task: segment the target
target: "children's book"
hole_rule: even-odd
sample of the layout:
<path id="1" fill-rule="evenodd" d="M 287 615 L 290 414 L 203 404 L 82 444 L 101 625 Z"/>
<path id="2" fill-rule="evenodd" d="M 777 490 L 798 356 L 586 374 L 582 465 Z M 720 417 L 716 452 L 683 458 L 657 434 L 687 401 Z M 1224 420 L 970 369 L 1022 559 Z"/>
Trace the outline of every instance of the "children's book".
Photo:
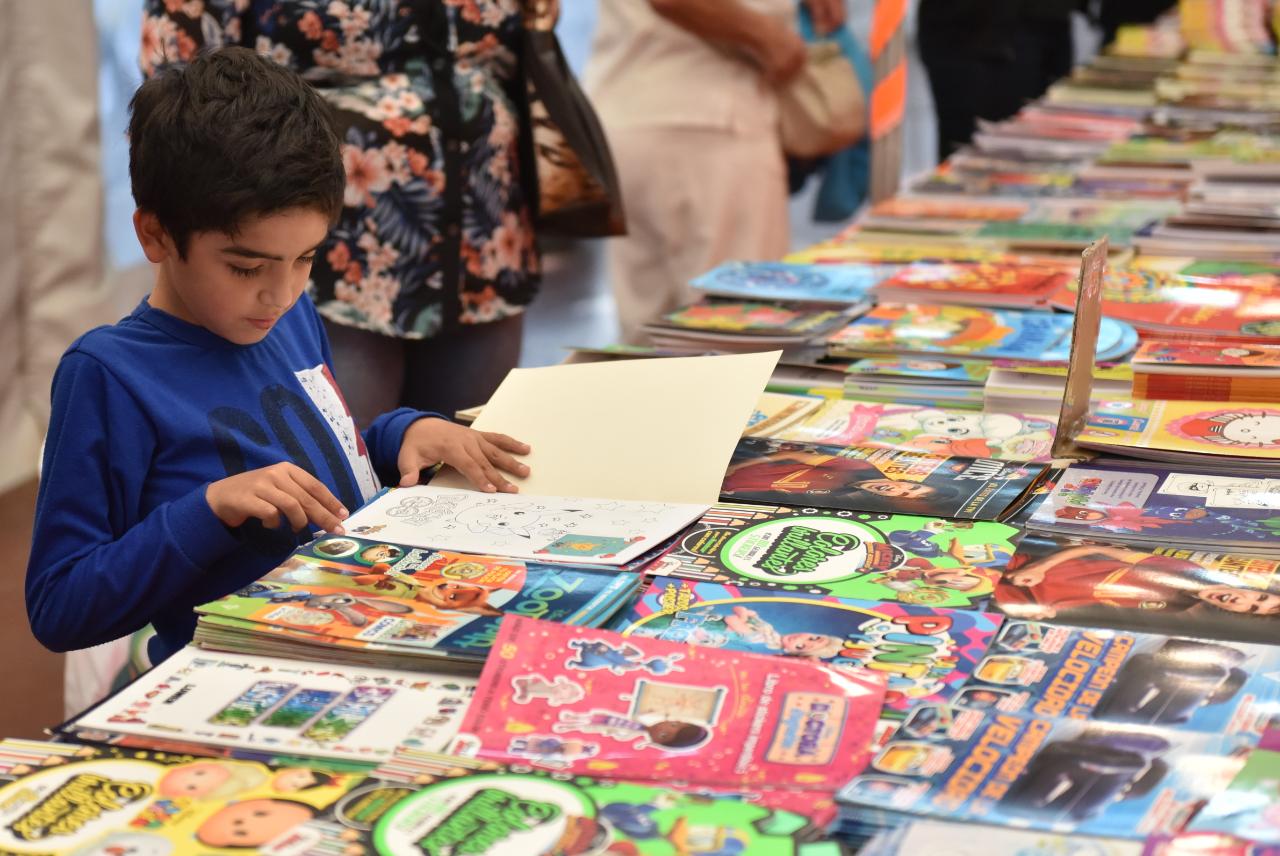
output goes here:
<path id="1" fill-rule="evenodd" d="M 428 550 L 344 535 L 321 538 L 298 549 L 284 563 L 244 589 L 197 608 L 199 614 L 237 620 L 249 625 L 248 633 L 274 627 L 297 631 L 292 637 L 308 639 L 317 649 L 313 654 L 320 659 L 333 639 L 375 644 L 369 662 L 376 664 L 376 650 L 398 649 L 427 658 L 451 657 L 478 663 L 484 659 L 502 614 L 517 613 L 566 623 L 599 624 L 608 619 L 639 585 L 639 574 L 606 572 L 540 565 L 526 561 Z"/>
<path id="2" fill-rule="evenodd" d="M 1068 624 L 1191 634 L 1207 638 L 1272 643 L 1280 629 L 1280 563 L 1277 559 L 1198 550 L 1178 545 L 1180 539 L 1166 536 L 1164 543 L 1176 546 L 1131 546 L 1029 532 L 1023 537 L 995 593 L 995 605 L 1012 617 L 1050 619 Z"/>
<path id="3" fill-rule="evenodd" d="M 864 767 L 870 737 L 884 699 L 885 677 L 869 670 L 836 669 L 823 663 L 751 654 L 510 617 L 503 623 L 454 747 L 463 756 L 563 771 L 651 781 L 667 778 L 711 785 L 834 790 Z"/>
<path id="4" fill-rule="evenodd" d="M 858 851 L 858 856 L 919 856 L 923 854 L 946 854 L 950 856 L 1143 856 L 1143 844 L 1139 842 L 1051 833 L 1015 828 L 924 820 L 914 820 L 899 828 L 881 831 Z"/>
<path id="5" fill-rule="evenodd" d="M 645 552 L 683 528 L 706 509 L 702 505 L 519 494 L 489 493 L 421 485 L 387 490 L 355 512 L 343 524 L 347 528 L 378 526 L 381 537 L 394 544 L 456 552 L 501 556 L 547 562 L 620 565 Z"/>
<path id="6" fill-rule="evenodd" d="M 875 287 L 872 291 L 880 301 L 904 303 L 937 301 L 955 305 L 968 305 L 989 308 L 1043 308 L 1049 306 L 1049 298 L 1070 277 L 1059 269 L 1002 264 L 974 263 L 930 264 L 918 263 L 904 268 Z"/>
<path id="7" fill-rule="evenodd" d="M 848 365 L 846 371 L 850 375 L 861 378 L 880 377 L 889 377 L 902 382 L 912 381 L 933 384 L 982 385 L 993 367 L 990 361 L 980 360 L 884 357 L 873 357 L 856 360 Z"/>
<path id="8" fill-rule="evenodd" d="M 80 739 L 106 740 L 116 734 L 195 742 L 256 752 L 282 752 L 317 757 L 376 762 L 388 756 L 398 743 L 407 742 L 441 752 L 456 733 L 462 712 L 475 689 L 475 679 L 365 667 L 353 668 L 306 661 L 210 652 L 189 645 L 114 695 L 62 727 Z"/>
<path id="9" fill-rule="evenodd" d="M 1148 270 L 1113 270 L 1107 273 L 1104 284 L 1102 309 L 1108 318 L 1131 324 L 1145 334 L 1191 338 L 1209 336 L 1237 341 L 1268 340 L 1280 336 L 1280 290 L 1201 284 L 1188 281 L 1175 274 Z M 1053 306 L 1070 310 L 1075 304 L 1076 283 L 1068 279 L 1052 298 Z"/>
<path id="10" fill-rule="evenodd" d="M 1016 413 L 983 413 L 906 404 L 878 403 L 844 399 L 824 402 L 819 408 L 795 423 L 772 434 L 775 439 L 840 446 L 868 446 L 909 451 L 924 451 L 944 455 L 991 458 L 1012 461 L 1049 461 L 1056 426 L 1050 418 Z"/>
<path id="11" fill-rule="evenodd" d="M 858 446 L 847 447 L 745 437 L 739 443 L 726 474 L 721 493 L 723 499 L 770 503 L 787 503 L 826 508 L 958 518 L 969 520 L 998 520 L 1044 473 L 1045 465 L 948 456 L 922 451 L 907 451 Z"/>
<path id="12" fill-rule="evenodd" d="M 183 856 L 263 852 L 327 809 L 364 776 L 329 772 L 305 764 L 277 767 L 256 762 L 114 748 L 94 749 L 66 744 L 42 744 L 32 741 L 3 741 L 0 748 L 0 850 L 8 854 L 84 854 L 169 854 Z"/>
<path id="13" fill-rule="evenodd" d="M 818 660 L 839 666 L 862 667 L 883 673 L 888 680 L 885 711 L 904 711 L 917 702 L 947 702 L 970 675 L 985 652 L 1001 622 L 1001 616 L 984 612 L 866 601 L 736 585 L 655 577 L 649 588 L 631 610 L 617 618 L 611 628 L 627 636 L 648 637 L 748 652 Z"/>
<path id="14" fill-rule="evenodd" d="M 1280 803 L 1280 753 L 1266 750 L 1256 750 L 1250 754 L 1243 767 L 1225 790 L 1212 796 L 1187 827 L 1189 835 L 1212 833 L 1226 834 L 1244 842 L 1255 842 L 1265 847 L 1265 854 L 1280 854 L 1280 825 L 1277 821 L 1277 807 Z M 1257 851 L 1243 851 L 1252 854 Z"/>
<path id="15" fill-rule="evenodd" d="M 625 853 L 637 856 L 707 853 L 775 854 L 779 856 L 841 856 L 839 845 L 825 839 L 805 816 L 729 798 L 705 798 L 654 784 L 611 781 L 580 776 L 568 778 L 528 769 L 517 772 L 500 768 L 434 776 L 425 775 L 407 784 L 396 779 L 370 778 L 355 788 L 327 812 L 298 831 L 298 839 L 310 842 L 307 853 L 553 854 Z"/>
<path id="16" fill-rule="evenodd" d="M 1222 734 L 1256 746 L 1270 722 L 1280 713 L 1280 684 L 1272 677 L 1280 663 L 1280 653 L 1274 645 L 1218 642 L 1164 635 L 1094 628 L 1076 628 L 1007 619 L 981 661 L 949 702 L 955 708 L 1137 724 Z"/>
<path id="17" fill-rule="evenodd" d="M 1152 339 L 1142 343 L 1133 358 L 1133 394 L 1135 398 L 1165 400 L 1193 400 L 1230 402 L 1247 401 L 1280 401 L 1280 345 L 1259 342 L 1234 344 L 1211 341 L 1184 341 L 1169 339 Z"/>
<path id="18" fill-rule="evenodd" d="M 747 424 L 744 436 L 767 436 L 792 424 L 817 409 L 822 404 L 822 399 L 814 396 L 793 395 L 771 392 L 764 392 Z"/>
<path id="19" fill-rule="evenodd" d="M 958 357 L 1015 359 L 1029 362 L 1062 361 L 1068 357 L 1072 327 L 1072 316 L 1045 312 L 1023 312 L 950 305 L 906 304 L 881 304 L 827 339 L 829 354 L 834 357 L 857 357 L 887 352 L 902 354 L 945 354 Z M 1101 361 L 1117 359 L 1132 350 L 1137 344 L 1137 336 L 1130 325 L 1104 317 L 1095 356 Z"/>
<path id="20" fill-rule="evenodd" d="M 1029 528 L 1095 538 L 1163 544 L 1191 544 L 1250 552 L 1276 553 L 1280 548 L 1280 482 L 1268 478 L 1184 469 L 1154 464 L 1113 461 L 1070 466 L 1050 493 L 1030 517 Z"/>
<path id="21" fill-rule="evenodd" d="M 1011 540 L 1019 530 L 999 523 L 962 521 L 845 511 L 722 503 L 717 505 L 648 570 L 657 575 L 875 601 L 897 601 L 906 604 L 951 607 L 978 605 L 992 592 L 996 578 L 1014 552 Z"/>
<path id="22" fill-rule="evenodd" d="M 1106 452 L 1179 464 L 1216 466 L 1230 464 L 1233 470 L 1263 474 L 1275 471 L 1274 462 L 1280 449 L 1280 403 L 1244 403 L 1226 404 L 1207 401 L 1167 401 L 1133 400 L 1102 403 L 1089 414 L 1085 428 L 1074 438 L 1080 446 Z"/>
<path id="23" fill-rule="evenodd" d="M 885 826 L 898 826 L 916 816 L 1139 840 L 1149 835 L 1180 830 L 1204 801 L 1220 791 L 1240 771 L 1249 746 L 1230 736 L 1115 723 L 966 710 L 945 706 L 922 706 L 913 711 L 893 738 L 874 755 L 866 771 L 852 780 L 839 796 L 853 816 Z"/>
<path id="24" fill-rule="evenodd" d="M 837 266 L 798 264 L 782 262 L 728 262 L 692 280 L 690 285 L 708 295 L 749 300 L 782 300 L 798 302 L 864 305 L 871 287 L 896 270 L 896 266 L 885 264 L 854 264 Z"/>
<path id="25" fill-rule="evenodd" d="M 847 318 L 846 313 L 829 309 L 814 309 L 794 308 L 774 303 L 744 302 L 719 299 L 693 304 L 662 316 L 662 326 L 711 334 L 722 333 L 793 337 L 803 339 L 824 334 Z"/>

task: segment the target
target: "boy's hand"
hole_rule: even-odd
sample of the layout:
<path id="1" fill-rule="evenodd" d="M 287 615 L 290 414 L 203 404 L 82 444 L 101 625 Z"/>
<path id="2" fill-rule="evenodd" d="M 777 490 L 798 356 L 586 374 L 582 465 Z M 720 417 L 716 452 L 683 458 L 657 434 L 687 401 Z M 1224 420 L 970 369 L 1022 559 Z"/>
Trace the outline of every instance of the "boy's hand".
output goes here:
<path id="1" fill-rule="evenodd" d="M 217 517 L 227 526 L 236 527 L 251 519 L 259 519 L 268 528 L 275 528 L 285 519 L 295 531 L 302 530 L 309 522 L 330 533 L 345 534 L 341 522 L 349 513 L 323 483 L 294 463 L 283 462 L 213 482 L 206 488 L 206 500 Z"/>
<path id="2" fill-rule="evenodd" d="M 529 473 L 529 467 L 516 460 L 509 453 L 528 454 L 530 446 L 503 434 L 479 431 L 438 418 L 423 418 L 411 424 L 404 435 L 398 459 L 398 468 L 401 474 L 400 486 L 417 485 L 422 470 L 443 463 L 456 469 L 478 489 L 487 492 L 518 493 L 518 488 L 506 480 L 499 470 L 523 477 Z"/>

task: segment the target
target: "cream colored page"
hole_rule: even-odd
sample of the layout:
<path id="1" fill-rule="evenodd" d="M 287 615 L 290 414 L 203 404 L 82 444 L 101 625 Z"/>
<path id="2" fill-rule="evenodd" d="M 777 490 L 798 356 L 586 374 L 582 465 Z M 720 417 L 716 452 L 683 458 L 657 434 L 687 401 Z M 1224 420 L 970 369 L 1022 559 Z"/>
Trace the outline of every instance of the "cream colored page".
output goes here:
<path id="1" fill-rule="evenodd" d="M 525 459 L 532 471 L 528 479 L 512 479 L 527 494 L 595 497 L 625 500 L 701 503 L 715 503 L 729 459 L 781 354 L 777 351 L 739 355 L 627 360 L 513 370 L 488 402 L 473 426 L 478 430 L 503 432 L 530 444 L 533 450 Z M 457 472 L 445 471 L 431 481 L 435 486 L 462 488 L 470 486 Z"/>

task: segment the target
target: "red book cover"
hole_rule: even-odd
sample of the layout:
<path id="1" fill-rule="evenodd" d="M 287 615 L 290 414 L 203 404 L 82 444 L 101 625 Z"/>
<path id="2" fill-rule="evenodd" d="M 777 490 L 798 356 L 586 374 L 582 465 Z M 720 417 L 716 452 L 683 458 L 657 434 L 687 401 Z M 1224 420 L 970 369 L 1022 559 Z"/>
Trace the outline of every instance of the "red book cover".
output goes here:
<path id="1" fill-rule="evenodd" d="M 1058 270 L 1046 267 L 984 263 L 954 263 L 950 264 L 912 264 L 878 285 L 872 290 L 882 301 L 903 302 L 929 301 L 934 296 L 953 304 L 969 304 L 994 307 L 1027 308 L 1047 306 L 1050 298 L 1069 281 L 1070 277 Z"/>

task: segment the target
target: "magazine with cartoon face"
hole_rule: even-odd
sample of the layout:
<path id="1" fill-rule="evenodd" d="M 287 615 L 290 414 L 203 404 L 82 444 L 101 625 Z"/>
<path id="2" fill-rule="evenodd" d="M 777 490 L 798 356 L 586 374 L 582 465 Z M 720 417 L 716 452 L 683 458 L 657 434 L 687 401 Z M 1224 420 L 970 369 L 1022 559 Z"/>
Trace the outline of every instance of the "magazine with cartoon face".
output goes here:
<path id="1" fill-rule="evenodd" d="M 711 295 L 744 299 L 802 301 L 857 304 L 865 300 L 871 287 L 896 270 L 896 266 L 881 264 L 815 265 L 778 262 L 728 262 L 691 280 L 692 287 Z"/>
<path id="2" fill-rule="evenodd" d="M 1089 416 L 1086 426 L 1076 438 L 1080 445 L 1104 451 L 1120 451 L 1128 455 L 1185 462 L 1206 455 L 1230 459 L 1255 469 L 1269 469 L 1280 451 L 1280 404 L 1246 402 L 1231 404 L 1197 401 L 1132 400 L 1100 403 Z"/>
<path id="3" fill-rule="evenodd" d="M 1018 530 L 1004 524 L 820 509 L 721 503 L 717 505 L 647 570 L 651 574 L 761 587 L 783 592 L 804 592 L 873 601 L 896 601 L 912 605 L 965 607 L 981 604 L 993 590 L 999 574 L 1013 554 L 1012 540 Z"/>
<path id="4" fill-rule="evenodd" d="M 1273 558 L 1201 551 L 1189 548 L 1127 545 L 1033 533 L 1024 536 L 995 592 L 995 606 L 1010 616 L 1031 619 L 1049 619 L 1069 624 L 1195 635 L 1213 639 L 1273 643 L 1280 628 L 1280 562 Z"/>
<path id="5" fill-rule="evenodd" d="M 565 778 L 526 768 L 518 772 L 502 768 L 447 776 L 422 776 L 420 781 L 405 783 L 392 779 L 370 778 L 347 794 L 322 817 L 308 824 L 298 837 L 311 842 L 311 852 L 355 852 L 393 856 L 406 853 L 456 853 L 565 854 L 627 853 L 642 856 L 687 853 L 755 853 L 782 856 L 840 856 L 840 847 L 822 839 L 818 829 L 805 816 L 740 800 L 696 797 L 656 784 L 610 781 L 580 776 Z"/>
<path id="6" fill-rule="evenodd" d="M 892 738 L 874 754 L 865 772 L 855 778 L 838 794 L 846 813 L 895 826 L 914 816 L 1059 832 L 1136 839 L 1181 829 L 1205 800 L 1221 791 L 1242 767 L 1251 745 L 1231 736 L 1137 725 L 1022 715 L 995 710 L 984 712 L 941 705 L 916 707 Z"/>
<path id="7" fill-rule="evenodd" d="M 1275 553 L 1280 547 L 1280 480 L 1245 474 L 1211 473 L 1169 465 L 1112 462 L 1068 467 L 1028 521 L 1029 528 L 1068 534 L 1135 542 L 1186 543 L 1236 549 L 1245 552 Z"/>
<path id="8" fill-rule="evenodd" d="M 645 780 L 667 778 L 727 787 L 762 786 L 833 791 L 863 766 L 870 737 L 884 699 L 885 677 L 869 670 L 837 669 L 822 663 L 750 654 L 507 616 L 503 623 L 452 751 L 465 757 L 580 773 Z"/>
<path id="9" fill-rule="evenodd" d="M 770 503 L 787 503 L 826 508 L 958 518 L 968 520 L 998 520 L 1045 473 L 1045 465 L 936 455 L 927 452 L 809 444 L 758 438 L 742 438 L 735 449 L 721 489 L 722 499 Z"/>
<path id="10" fill-rule="evenodd" d="M 127 853 L 142 856 L 186 856 L 241 853 L 262 848 L 285 837 L 327 809 L 363 778 L 362 774 L 333 773 L 302 763 L 281 767 L 246 761 L 113 748 L 94 750 L 82 746 L 71 756 L 55 745 L 43 756 L 38 743 L 4 741 L 0 746 L 6 772 L 0 780 L 0 851 L 11 854 L 86 856 Z"/>
<path id="11" fill-rule="evenodd" d="M 352 514 L 344 523 L 344 527 L 380 526 L 379 535 L 391 543 L 449 551 L 518 558 L 546 562 L 621 565 L 653 548 L 689 524 L 706 509 L 701 505 L 482 492 L 421 485 L 389 489 Z"/>
<path id="12" fill-rule="evenodd" d="M 958 610 L 867 601 L 655 576 L 649 588 L 628 612 L 617 617 L 611 627 L 626 636 L 641 636 L 756 653 L 813 659 L 839 666 L 862 667 L 883 673 L 888 679 L 885 707 L 899 712 L 920 701 L 946 702 L 979 663 L 1001 622 L 1001 616 L 970 610 Z"/>
<path id="13" fill-rule="evenodd" d="M 774 439 L 843 446 L 870 446 L 956 456 L 1016 461 L 1049 461 L 1056 426 L 1049 417 L 1009 413 L 988 413 L 904 404 L 867 402 L 842 399 L 833 399 L 823 403 L 817 410 L 771 435 Z"/>
<path id="14" fill-rule="evenodd" d="M 1095 628 L 1073 628 L 1021 620 L 1006 619 L 984 657 L 949 703 L 957 707 L 1147 725 L 1219 733 L 1257 744 L 1270 722 L 1280 714 L 1280 653 L 1274 646 Z"/>
<path id="15" fill-rule="evenodd" d="M 458 729 L 462 713 L 475 688 L 475 679 L 427 673 L 335 665 L 252 655 L 213 652 L 187 646 L 112 697 L 74 719 L 68 726 L 89 740 L 93 731 L 204 743 L 241 749 L 373 762 L 389 756 L 398 743 L 407 741 L 433 751 L 443 751 Z"/>
<path id="16" fill-rule="evenodd" d="M 335 639 L 480 659 L 484 658 L 502 615 L 512 612 L 569 623 L 591 623 L 609 612 L 639 584 L 639 573 L 606 573 L 540 566 L 522 561 L 422 549 L 344 535 L 323 537 L 301 548 L 263 578 L 230 595 L 197 608 L 197 613 L 307 633 L 317 645 Z"/>
<path id="17" fill-rule="evenodd" d="M 881 304 L 827 339 L 828 349 L 832 356 L 859 356 L 876 352 L 943 354 L 960 357 L 1000 358 L 1033 361 L 1060 361 L 1068 358 L 1073 322 L 1072 316 L 1047 312 L 1024 312 L 965 306 L 922 304 Z M 1137 343 L 1137 337 L 1129 325 L 1104 317 L 1095 354 L 1099 360 L 1111 360 L 1128 353 Z"/>

